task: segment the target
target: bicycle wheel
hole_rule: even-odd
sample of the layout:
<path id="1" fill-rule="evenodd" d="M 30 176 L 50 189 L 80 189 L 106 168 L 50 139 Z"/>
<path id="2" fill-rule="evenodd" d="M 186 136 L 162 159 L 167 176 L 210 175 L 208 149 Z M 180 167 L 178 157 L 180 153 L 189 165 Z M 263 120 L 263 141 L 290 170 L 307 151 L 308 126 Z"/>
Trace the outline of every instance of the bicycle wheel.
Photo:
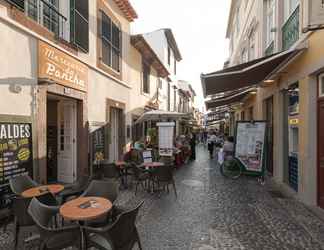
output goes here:
<path id="1" fill-rule="evenodd" d="M 223 176 L 228 178 L 235 179 L 239 178 L 242 173 L 242 168 L 240 164 L 237 160 L 233 159 L 231 160 L 227 160 L 222 163 L 220 167 L 220 171 Z"/>

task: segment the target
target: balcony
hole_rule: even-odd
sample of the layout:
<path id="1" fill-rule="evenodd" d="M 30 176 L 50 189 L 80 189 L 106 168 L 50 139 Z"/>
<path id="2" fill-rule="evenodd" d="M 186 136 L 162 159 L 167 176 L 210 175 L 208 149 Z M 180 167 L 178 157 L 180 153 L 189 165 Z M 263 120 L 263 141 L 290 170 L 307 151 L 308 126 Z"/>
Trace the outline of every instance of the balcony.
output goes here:
<path id="1" fill-rule="evenodd" d="M 69 29 L 66 17 L 59 12 L 58 5 L 58 0 L 54 1 L 38 0 L 28 0 L 24 1 L 18 0 L 7 0 L 7 2 L 16 7 L 20 10 L 24 12 L 26 16 L 27 16 L 54 34 L 57 39 L 62 39 L 69 42 L 69 33 L 67 32 Z"/>
<path id="2" fill-rule="evenodd" d="M 265 56 L 269 56 L 273 54 L 274 52 L 274 41 L 272 41 L 268 46 L 265 51 Z"/>
<path id="3" fill-rule="evenodd" d="M 298 6 L 295 10 L 290 16 L 284 25 L 282 29 L 282 41 L 283 51 L 288 50 L 299 38 L 299 19 L 300 7 Z"/>

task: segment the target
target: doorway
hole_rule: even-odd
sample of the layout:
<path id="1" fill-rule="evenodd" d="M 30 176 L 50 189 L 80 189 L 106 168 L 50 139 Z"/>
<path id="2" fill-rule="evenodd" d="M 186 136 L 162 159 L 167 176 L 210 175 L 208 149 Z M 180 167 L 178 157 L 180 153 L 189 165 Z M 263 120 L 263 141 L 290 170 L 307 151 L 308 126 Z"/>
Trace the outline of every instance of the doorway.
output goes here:
<path id="1" fill-rule="evenodd" d="M 48 182 L 73 183 L 76 179 L 77 147 L 76 149 L 77 141 L 77 104 L 76 100 L 53 95 L 48 95 L 47 100 L 47 176 Z"/>
<path id="2" fill-rule="evenodd" d="M 324 209 L 324 100 L 320 99 L 318 103 L 318 130 L 317 128 L 318 134 L 318 205 L 322 208 Z"/>
<path id="3" fill-rule="evenodd" d="M 267 122 L 266 139 L 267 144 L 266 151 L 266 168 L 268 173 L 272 175 L 273 175 L 273 97 L 271 97 L 265 100 L 265 118 Z"/>
<path id="4" fill-rule="evenodd" d="M 112 162 L 118 161 L 121 155 L 122 151 L 122 144 L 123 132 L 124 126 L 122 121 L 123 117 L 123 110 L 118 108 L 111 107 L 110 110 L 111 133 L 111 144 L 109 148 L 109 155 L 112 157 L 109 157 Z"/>

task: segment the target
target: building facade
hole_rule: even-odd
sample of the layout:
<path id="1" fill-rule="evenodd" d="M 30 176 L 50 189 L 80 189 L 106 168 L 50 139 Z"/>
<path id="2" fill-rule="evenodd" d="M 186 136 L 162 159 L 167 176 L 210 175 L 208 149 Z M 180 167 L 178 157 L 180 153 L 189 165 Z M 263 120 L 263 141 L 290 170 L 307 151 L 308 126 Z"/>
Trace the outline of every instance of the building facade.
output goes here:
<path id="1" fill-rule="evenodd" d="M 239 70 L 241 75 L 253 80 L 252 76 L 248 76 L 249 72 L 266 72 L 265 65 L 270 69 L 271 61 L 273 66 L 261 80 L 261 78 L 243 95 L 235 93 L 230 96 L 223 94 L 229 101 L 225 103 L 230 106 L 230 132 L 234 133 L 236 120 L 266 120 L 268 125 L 267 132 L 267 146 L 266 167 L 268 172 L 279 183 L 294 193 L 307 204 L 324 207 L 323 199 L 324 187 L 322 168 L 322 157 L 324 150 L 321 142 L 322 130 L 322 88 L 324 65 L 322 44 L 324 40 L 324 32 L 322 28 L 324 21 L 324 7 L 321 1 L 275 0 L 253 1 L 247 1 L 232 0 L 227 32 L 230 44 L 230 56 L 225 65 L 227 72 Z M 213 104 L 213 100 L 207 103 L 208 108 L 218 107 L 225 98 Z M 237 89 L 242 91 L 241 81 L 237 80 Z M 256 73 L 254 79 L 259 77 Z"/>

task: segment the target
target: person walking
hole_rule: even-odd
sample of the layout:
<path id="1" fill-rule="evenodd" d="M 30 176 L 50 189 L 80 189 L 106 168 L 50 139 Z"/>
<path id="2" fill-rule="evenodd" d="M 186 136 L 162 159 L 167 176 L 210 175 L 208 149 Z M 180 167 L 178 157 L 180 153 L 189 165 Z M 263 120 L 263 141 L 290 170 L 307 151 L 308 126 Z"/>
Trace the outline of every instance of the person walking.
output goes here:
<path id="1" fill-rule="evenodd" d="M 210 132 L 207 139 L 208 149 L 210 155 L 210 159 L 214 158 L 213 157 L 214 151 L 214 146 L 217 139 L 215 132 Z"/>
<path id="2" fill-rule="evenodd" d="M 192 160 L 196 160 L 196 135 L 197 134 L 193 133 L 192 132 L 190 140 L 191 154 L 190 159 Z"/>

